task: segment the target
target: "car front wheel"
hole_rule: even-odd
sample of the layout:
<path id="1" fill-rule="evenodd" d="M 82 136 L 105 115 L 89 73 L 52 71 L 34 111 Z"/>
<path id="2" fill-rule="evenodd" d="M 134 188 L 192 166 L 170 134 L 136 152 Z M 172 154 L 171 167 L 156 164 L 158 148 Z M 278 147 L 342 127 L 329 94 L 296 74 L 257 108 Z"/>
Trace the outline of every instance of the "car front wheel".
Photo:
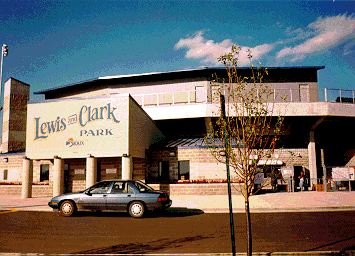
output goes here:
<path id="1" fill-rule="evenodd" d="M 64 201 L 60 206 L 60 214 L 63 216 L 67 217 L 72 216 L 75 212 L 75 204 L 71 201 Z"/>
<path id="2" fill-rule="evenodd" d="M 137 202 L 132 202 L 129 207 L 129 213 L 132 217 L 137 218 L 139 218 L 143 216 L 145 211 L 145 208 L 143 203 L 136 201 Z"/>

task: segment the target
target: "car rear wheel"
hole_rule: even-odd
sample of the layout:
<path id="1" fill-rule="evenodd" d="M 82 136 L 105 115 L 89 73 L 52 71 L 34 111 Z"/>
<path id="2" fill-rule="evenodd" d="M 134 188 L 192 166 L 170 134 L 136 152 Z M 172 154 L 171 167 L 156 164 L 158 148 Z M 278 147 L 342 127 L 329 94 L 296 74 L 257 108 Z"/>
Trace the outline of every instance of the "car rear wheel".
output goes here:
<path id="1" fill-rule="evenodd" d="M 67 217 L 72 216 L 75 212 L 75 204 L 71 201 L 67 201 L 69 200 L 65 201 L 60 205 L 60 214 L 63 216 Z"/>
<path id="2" fill-rule="evenodd" d="M 139 218 L 143 216 L 145 212 L 145 208 L 143 203 L 138 201 L 134 202 L 132 202 L 129 207 L 129 213 L 132 217 L 137 218 Z"/>

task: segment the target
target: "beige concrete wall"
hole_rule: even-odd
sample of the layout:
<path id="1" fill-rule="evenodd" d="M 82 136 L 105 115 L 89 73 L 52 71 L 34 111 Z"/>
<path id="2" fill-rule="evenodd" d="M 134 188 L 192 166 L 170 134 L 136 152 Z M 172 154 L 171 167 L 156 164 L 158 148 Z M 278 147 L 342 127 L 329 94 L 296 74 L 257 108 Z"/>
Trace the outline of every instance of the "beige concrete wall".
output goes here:
<path id="1" fill-rule="evenodd" d="M 52 101 L 41 103 L 28 104 L 27 128 L 26 155 L 32 159 L 52 159 L 54 155 L 64 158 L 76 158 L 87 157 L 88 154 L 98 157 L 106 157 L 122 155 L 128 151 L 128 112 L 129 96 L 120 96 L 122 97 L 72 100 Z"/>
<path id="2" fill-rule="evenodd" d="M 153 143 L 162 137 L 161 133 L 150 118 L 128 94 L 110 98 L 72 99 L 57 101 L 49 101 L 42 103 L 35 103 L 28 106 L 26 155 L 32 159 L 51 159 L 56 155 L 63 158 L 85 158 L 90 154 L 96 157 L 108 157 L 121 156 L 127 154 L 136 157 L 144 158 L 146 149 Z"/>
<path id="3" fill-rule="evenodd" d="M 274 115 L 280 114 L 283 116 L 298 116 L 302 117 L 307 116 L 328 116 L 351 117 L 355 117 L 355 104 L 322 102 L 308 102 L 310 103 L 294 102 L 276 103 L 274 105 L 270 104 L 270 109 L 274 107 L 273 111 Z M 177 105 L 149 106 L 143 107 L 147 114 L 154 120 L 182 119 L 183 118 L 210 117 L 219 115 L 219 104 L 204 104 L 185 104 Z M 235 112 L 232 108 L 228 111 L 232 116 Z"/>
<path id="4" fill-rule="evenodd" d="M 156 126 L 152 120 L 132 98 L 129 105 L 129 128 L 128 126 L 129 134 L 129 150 L 127 153 L 132 156 L 141 158 L 145 158 L 145 152 L 149 147 L 152 144 L 164 138 L 164 137 L 160 130 Z"/>

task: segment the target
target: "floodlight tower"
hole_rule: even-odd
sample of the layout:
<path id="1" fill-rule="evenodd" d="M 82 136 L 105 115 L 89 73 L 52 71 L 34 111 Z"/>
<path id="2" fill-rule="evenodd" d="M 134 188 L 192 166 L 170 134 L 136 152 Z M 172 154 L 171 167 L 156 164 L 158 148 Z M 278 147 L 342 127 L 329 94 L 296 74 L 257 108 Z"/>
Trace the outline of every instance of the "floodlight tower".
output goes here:
<path id="1" fill-rule="evenodd" d="M 5 44 L 2 45 L 1 56 L 0 77 L 0 97 L 1 99 L 2 90 L 1 92 L 2 88 L 2 78 L 3 64 L 4 56 L 5 58 L 8 54 L 8 46 Z M 0 111 L 2 110 L 2 106 L 0 106 Z"/>

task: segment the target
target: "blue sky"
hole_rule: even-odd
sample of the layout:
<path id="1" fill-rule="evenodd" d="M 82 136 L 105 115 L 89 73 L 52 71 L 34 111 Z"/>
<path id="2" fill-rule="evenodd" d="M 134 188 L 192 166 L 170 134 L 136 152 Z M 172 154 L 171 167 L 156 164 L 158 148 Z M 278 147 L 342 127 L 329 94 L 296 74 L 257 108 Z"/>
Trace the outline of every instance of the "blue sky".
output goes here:
<path id="1" fill-rule="evenodd" d="M 5 58 L 3 80 L 11 76 L 31 85 L 31 91 L 69 84 L 102 76 L 185 69 L 206 66 L 217 66 L 216 58 L 229 48 L 232 43 L 238 44 L 244 49 L 251 48 L 256 66 L 259 62 L 264 66 L 327 66 L 324 70 L 319 71 L 319 87 L 355 89 L 355 1 L 349 1 L 217 1 L 110 1 L 78 0 L 72 1 L 0 0 L 0 43 L 6 43 L 9 47 L 9 55 Z M 249 66 L 242 53 L 239 61 L 242 66 Z"/>

